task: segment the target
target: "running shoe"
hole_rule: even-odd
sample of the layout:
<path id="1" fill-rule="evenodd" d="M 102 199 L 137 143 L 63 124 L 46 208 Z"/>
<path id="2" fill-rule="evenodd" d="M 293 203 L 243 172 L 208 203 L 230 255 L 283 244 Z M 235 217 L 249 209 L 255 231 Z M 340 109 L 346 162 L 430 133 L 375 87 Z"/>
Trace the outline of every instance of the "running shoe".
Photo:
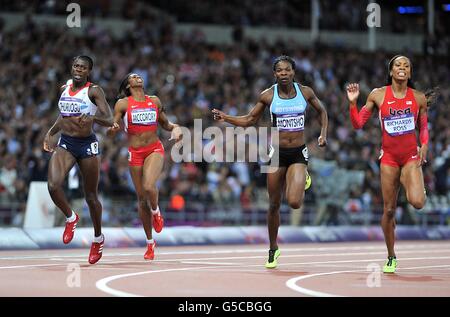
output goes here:
<path id="1" fill-rule="evenodd" d="M 89 256 L 89 262 L 90 264 L 94 264 L 98 262 L 102 256 L 102 254 L 104 243 L 104 235 L 103 237 L 103 241 L 99 243 L 95 242 L 92 243 Z"/>
<path id="2" fill-rule="evenodd" d="M 63 235 L 63 240 L 64 244 L 67 244 L 71 242 L 74 236 L 74 232 L 77 226 L 78 220 L 79 222 L 79 216 L 75 212 L 76 218 L 74 221 L 70 222 L 66 222 L 65 227 L 65 229 Z"/>
<path id="3" fill-rule="evenodd" d="M 162 231 L 164 224 L 164 220 L 161 214 L 161 212 L 156 213 L 158 214 L 153 214 L 153 220 L 152 222 L 154 230 L 158 233 L 159 233 Z"/>
<path id="4" fill-rule="evenodd" d="M 154 243 L 147 243 L 147 250 L 145 254 L 144 255 L 144 259 L 147 260 L 153 260 L 154 258 L 154 251 L 156 246 L 156 242 L 152 242 Z"/>
<path id="5" fill-rule="evenodd" d="M 280 255 L 280 250 L 278 249 L 274 250 L 269 250 L 269 256 L 268 260 L 265 265 L 265 267 L 270 269 L 275 268 L 276 268 L 278 263 L 277 264 L 277 259 Z"/>
<path id="6" fill-rule="evenodd" d="M 311 185 L 312 181 L 311 177 L 306 169 L 306 178 L 305 187 L 305 191 L 309 189 Z"/>
<path id="7" fill-rule="evenodd" d="M 389 256 L 385 263 L 385 264 L 383 268 L 383 272 L 386 273 L 395 273 L 395 272 L 397 265 L 397 261 L 396 257 L 392 256 Z"/>

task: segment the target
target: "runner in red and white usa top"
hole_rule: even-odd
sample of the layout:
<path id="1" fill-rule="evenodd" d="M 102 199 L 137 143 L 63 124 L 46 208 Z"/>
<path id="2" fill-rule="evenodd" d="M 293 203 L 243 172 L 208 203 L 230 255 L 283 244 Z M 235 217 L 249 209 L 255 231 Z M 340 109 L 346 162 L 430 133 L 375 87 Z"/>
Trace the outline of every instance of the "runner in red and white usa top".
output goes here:
<path id="1" fill-rule="evenodd" d="M 416 130 L 419 108 L 412 89 L 408 87 L 404 98 L 396 98 L 392 91 L 392 85 L 386 86 L 384 101 L 379 110 L 379 116 L 382 132 L 382 149 L 381 160 L 389 165 L 402 166 L 410 160 L 418 160 L 417 149 L 417 143 Z"/>
<path id="2" fill-rule="evenodd" d="M 152 237 L 152 228 L 158 233 L 163 229 L 164 221 L 158 205 L 158 188 L 156 184 L 164 166 L 164 148 L 158 136 L 157 131 L 158 126 L 167 131 L 171 131 L 171 138 L 177 142 L 181 140 L 182 135 L 181 128 L 168 120 L 160 100 L 157 96 L 147 96 L 144 91 L 144 82 L 141 76 L 133 73 L 127 75 L 122 82 L 119 89 L 119 96 L 114 108 L 114 125 L 107 132 L 107 136 L 112 136 L 120 130 L 120 122 L 124 122 L 124 129 L 128 135 L 128 158 L 130 173 L 137 195 L 139 215 L 143 225 L 147 243 L 147 249 L 144 255 L 144 259 L 153 260 L 155 256 L 154 252 L 156 244 Z"/>
<path id="3" fill-rule="evenodd" d="M 421 209 L 425 206 L 426 196 L 422 167 L 426 161 L 429 139 L 427 109 L 429 101 L 425 94 L 413 89 L 411 61 L 406 56 L 396 55 L 389 61 L 387 85 L 373 90 L 368 96 L 365 104 L 359 112 L 356 104 L 359 94 L 359 87 L 358 83 L 352 83 L 347 86 L 347 97 L 349 101 L 350 120 L 354 129 L 361 129 L 369 119 L 373 111 L 377 108 L 382 131 L 382 143 L 380 159 L 380 168 L 381 192 L 383 199 L 383 215 L 381 219 L 381 223 L 388 253 L 388 258 L 383 267 L 383 273 L 394 273 L 398 264 L 394 248 L 395 240 L 396 214 L 398 197 L 400 186 L 404 187 L 406 199 L 410 205 L 416 209 Z M 415 128 L 419 130 L 420 147 L 419 148 Z"/>
<path id="4" fill-rule="evenodd" d="M 128 107 L 125 115 L 123 119 L 125 131 L 130 134 L 138 134 L 149 131 L 156 131 L 158 122 L 159 111 L 158 107 L 148 95 L 145 95 L 145 101 L 136 101 L 132 96 L 128 96 Z"/>

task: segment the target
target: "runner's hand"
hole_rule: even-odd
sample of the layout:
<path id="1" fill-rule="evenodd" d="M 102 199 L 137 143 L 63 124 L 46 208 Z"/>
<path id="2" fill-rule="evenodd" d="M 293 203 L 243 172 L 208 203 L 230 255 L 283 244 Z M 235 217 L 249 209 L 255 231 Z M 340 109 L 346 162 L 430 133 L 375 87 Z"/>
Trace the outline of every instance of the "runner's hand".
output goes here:
<path id="1" fill-rule="evenodd" d="M 49 134 L 48 132 L 45 136 L 43 143 L 43 147 L 44 151 L 49 152 L 51 152 L 50 153 L 54 151 L 56 144 L 52 138 Z"/>
<path id="2" fill-rule="evenodd" d="M 346 91 L 347 89 L 347 97 L 351 104 L 356 103 L 357 100 L 360 92 L 359 89 L 359 84 L 355 83 L 352 83 L 348 85 Z"/>
<path id="3" fill-rule="evenodd" d="M 224 121 L 225 117 L 225 113 L 219 110 L 215 109 L 212 110 L 214 120 L 216 120 L 222 122 Z"/>
<path id="4" fill-rule="evenodd" d="M 183 135 L 182 129 L 178 126 L 176 126 L 172 129 L 171 134 L 169 140 L 175 140 L 175 145 L 177 148 L 181 147 L 182 143 L 182 139 Z"/>
<path id="5" fill-rule="evenodd" d="M 326 137 L 325 137 L 321 135 L 320 137 L 319 135 L 318 142 L 319 147 L 323 147 L 327 145 L 327 141 Z"/>
<path id="6" fill-rule="evenodd" d="M 419 166 L 421 166 L 427 163 L 426 156 L 427 156 L 428 146 L 427 144 L 423 144 L 419 149 Z"/>
<path id="7" fill-rule="evenodd" d="M 116 122 L 114 122 L 112 126 L 108 128 L 106 132 L 107 136 L 113 136 L 116 132 L 120 130 L 120 125 Z"/>

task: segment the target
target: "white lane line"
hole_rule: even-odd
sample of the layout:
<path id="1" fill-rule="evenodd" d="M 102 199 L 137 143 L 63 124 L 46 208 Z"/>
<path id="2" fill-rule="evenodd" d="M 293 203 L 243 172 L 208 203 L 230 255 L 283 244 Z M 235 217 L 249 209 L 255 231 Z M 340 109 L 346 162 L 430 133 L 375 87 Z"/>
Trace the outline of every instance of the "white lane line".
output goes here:
<path id="1" fill-rule="evenodd" d="M 62 263 L 60 264 L 43 264 L 27 265 L 9 266 L 0 267 L 0 269 L 12 269 L 23 268 L 40 267 L 60 266 L 64 266 L 67 264 L 62 264 Z"/>
<path id="2" fill-rule="evenodd" d="M 352 251 L 375 250 L 385 251 L 384 243 L 382 246 L 363 246 L 341 247 L 338 246 L 334 247 L 313 247 L 313 246 L 306 248 L 289 248 L 288 245 L 282 248 L 283 253 L 292 252 L 313 252 L 315 253 L 323 251 Z M 237 249 L 215 250 L 204 250 L 182 251 L 171 251 L 157 252 L 157 255 L 179 255 L 190 254 L 194 255 L 209 254 L 220 254 L 241 253 L 245 254 L 254 253 L 267 253 L 267 248 L 260 248 L 256 249 Z M 0 257 L 0 260 L 44 259 L 59 258 L 85 257 L 87 255 L 83 254 L 54 255 L 30 256 L 12 256 Z M 431 247 L 440 248 L 434 250 L 450 251 L 448 248 L 442 248 L 440 243 L 436 243 L 434 244 L 422 244 L 400 245 L 396 246 L 397 253 L 398 252 L 411 249 L 416 251 L 419 249 L 431 250 Z M 118 253 L 111 252 L 105 253 L 103 257 L 132 256 L 141 256 L 143 252 L 139 251 L 134 252 Z M 32 251 L 36 253 L 40 251 Z"/>
<path id="3" fill-rule="evenodd" d="M 179 263 L 185 261 L 191 261 L 195 262 L 207 260 L 234 260 L 239 259 L 241 260 L 267 258 L 264 256 L 254 256 L 250 257 L 231 257 L 209 258 L 193 258 L 189 259 L 183 258 L 163 260 L 156 260 L 151 263 Z M 354 259 L 348 260 L 321 261 L 288 263 L 278 265 L 298 265 L 321 264 L 364 262 L 372 262 L 383 261 L 384 259 L 379 258 L 377 259 L 355 260 Z M 72 262 L 65 262 L 67 263 L 55 264 L 36 264 L 13 266 L 6 266 L 0 267 L 0 269 L 5 269 L 24 268 L 31 267 L 62 266 Z M 98 263 L 103 264 L 121 264 L 125 263 L 138 264 L 144 263 L 147 261 L 141 260 L 142 261 L 124 260 L 119 260 L 113 261 L 107 260 Z M 450 257 L 418 257 L 414 258 L 401 258 L 401 261 L 408 260 L 416 260 L 439 259 L 449 259 Z M 403 253 L 440 253 L 440 250 L 425 250 L 415 252 L 403 251 Z M 380 252 L 368 252 L 364 253 L 358 253 L 353 255 L 370 255 L 385 254 Z M 282 258 L 288 258 L 303 257 L 306 255 L 283 255 Z M 331 254 L 335 256 L 348 256 L 350 253 L 343 253 L 341 254 Z M 330 256 L 330 254 L 322 254 L 322 256 Z M 251 266 L 260 266 L 260 264 L 250 265 Z M 315 257 L 320 255 L 311 255 Z M 83 260 L 83 262 L 87 262 L 87 260 Z"/>
<path id="4" fill-rule="evenodd" d="M 424 266 L 414 267 L 402 268 L 398 268 L 398 270 L 403 271 L 403 270 L 407 270 L 426 268 L 450 268 L 450 265 L 436 265 L 432 266 Z"/>
<path id="5" fill-rule="evenodd" d="M 224 268 L 224 266 L 207 266 L 203 267 L 180 268 L 157 270 L 123 274 L 109 276 L 111 277 L 104 278 L 96 282 L 96 287 L 100 290 L 108 294 L 116 296 L 125 297 L 131 296 L 136 297 L 147 296 L 145 295 L 141 295 L 120 291 L 108 286 L 108 283 L 119 279 L 154 273 L 161 273 L 179 271 L 191 271 L 195 270 Z M 327 264 L 332 263 L 344 263 L 367 262 L 377 262 L 383 260 L 377 259 L 367 259 L 363 260 L 353 260 L 331 261 L 309 262 L 279 264 L 279 266 L 298 265 Z M 421 257 L 419 258 L 402 258 L 401 261 L 416 260 L 435 260 L 450 259 L 450 257 Z M 315 276 L 324 275 L 336 274 L 336 272 L 329 272 L 325 273 L 320 273 L 298 277 L 299 279 L 303 279 Z M 230 268 L 235 268 L 262 267 L 262 264 L 252 264 L 250 265 L 242 265 L 230 266 Z M 361 270 L 339 271 L 337 272 L 368 272 L 367 269 Z M 308 290 L 298 287 L 300 293 L 312 291 L 313 293 L 317 291 Z M 333 294 L 323 293 L 324 296 L 339 296 Z M 285 283 L 289 287 L 287 284 L 289 280 Z"/>
<path id="6" fill-rule="evenodd" d="M 286 282 L 286 286 L 291 289 L 302 294 L 315 297 L 342 297 L 342 295 L 340 295 L 316 291 L 302 287 L 297 284 L 298 281 L 307 279 L 315 277 L 329 275 L 345 273 L 358 272 L 363 272 L 367 273 L 367 270 L 351 270 L 349 271 L 340 271 L 321 273 L 311 274 L 303 276 L 292 278 L 287 281 Z"/>
<path id="7" fill-rule="evenodd" d="M 106 278 L 101 279 L 96 282 L 96 287 L 100 290 L 106 293 L 114 296 L 123 297 L 142 297 L 145 295 L 140 295 L 126 292 L 118 290 L 112 288 L 107 285 L 109 282 L 123 278 L 133 277 L 146 274 L 159 273 L 168 272 L 183 271 L 202 270 L 200 269 L 215 268 L 210 266 L 205 267 L 195 267 L 170 269 L 160 270 L 147 271 L 132 273 L 118 275 L 114 275 Z M 222 268 L 224 266 L 217 266 Z"/>
<path id="8" fill-rule="evenodd" d="M 159 259 L 152 262 L 158 263 L 165 263 L 185 261 L 206 261 L 229 260 L 238 260 L 261 259 L 266 258 L 266 255 L 262 255 L 260 256 L 245 256 L 223 257 L 206 257 L 186 258 L 164 259 Z M 282 249 L 283 254 L 283 258 L 297 258 L 320 257 L 339 257 L 343 256 L 345 257 L 354 256 L 385 255 L 385 251 L 376 252 L 334 253 L 310 254 L 297 254 L 285 255 Z M 442 254 L 444 250 L 438 249 L 428 249 L 426 250 L 415 250 L 398 252 L 398 254 L 406 254 L 413 253 L 411 254 L 426 253 L 424 254 L 437 253 Z M 70 258 L 70 262 L 78 262 L 83 263 L 87 261 L 85 256 L 81 257 L 77 257 L 71 258 L 67 257 L 63 259 L 59 257 L 54 257 L 47 259 L 53 261 L 65 261 Z M 104 259 L 101 263 L 105 264 L 110 263 L 114 264 L 131 262 L 134 263 L 142 263 L 143 261 L 130 260 L 126 259 L 122 260 Z M 143 255 L 139 253 L 139 258 Z M 160 256 L 157 252 L 155 256 Z M 340 263 L 339 261 L 334 263 Z"/>
<path id="9" fill-rule="evenodd" d="M 223 262 L 213 262 L 195 261 L 182 261 L 179 263 L 188 264 L 193 264 L 210 265 L 237 265 L 237 263 Z"/>
<path id="10" fill-rule="evenodd" d="M 306 275 L 289 279 L 286 283 L 286 286 L 293 290 L 308 296 L 319 297 L 343 297 L 346 295 L 340 295 L 322 292 L 309 289 L 302 287 L 297 284 L 299 281 L 316 277 L 346 273 L 365 272 L 363 273 L 367 274 L 371 272 L 366 269 L 362 270 L 355 270 L 339 271 L 320 273 Z M 450 267 L 450 265 L 435 265 L 433 266 L 418 266 L 414 267 L 402 268 L 401 271 L 407 270 L 435 268 Z M 401 259 L 404 260 L 414 260 L 414 258 L 409 259 Z M 360 262 L 359 260 L 354 262 Z"/>

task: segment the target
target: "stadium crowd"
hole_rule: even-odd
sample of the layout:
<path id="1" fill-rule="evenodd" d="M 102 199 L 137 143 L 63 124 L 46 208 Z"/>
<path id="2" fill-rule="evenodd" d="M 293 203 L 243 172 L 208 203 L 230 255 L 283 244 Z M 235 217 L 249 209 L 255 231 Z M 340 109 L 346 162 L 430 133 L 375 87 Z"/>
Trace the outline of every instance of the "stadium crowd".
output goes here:
<path id="1" fill-rule="evenodd" d="M 370 90 L 386 84 L 387 62 L 396 52 L 367 53 L 318 45 L 312 49 L 307 49 L 297 42 L 278 42 L 272 45 L 262 41 L 257 42 L 247 39 L 228 45 L 213 45 L 206 42 L 203 34 L 197 30 L 190 33 L 176 34 L 172 20 L 139 14 L 134 29 L 128 31 L 120 38 L 114 38 L 108 30 L 103 30 L 93 22 L 82 36 L 47 25 L 38 24 L 29 16 L 17 29 L 6 32 L 0 19 L 0 198 L 2 202 L 26 202 L 30 181 L 46 181 L 49 155 L 42 150 L 42 142 L 45 134 L 58 115 L 57 104 L 59 87 L 69 79 L 71 60 L 75 55 L 84 54 L 94 57 L 94 68 L 91 81 L 100 84 L 105 91 L 109 105 L 113 107 L 120 83 L 129 72 L 139 73 L 145 81 L 147 94 L 157 94 L 165 106 L 170 120 L 193 130 L 194 119 L 201 119 L 203 128 L 223 125 L 213 121 L 210 111 L 213 107 L 234 114 L 246 113 L 256 100 L 259 93 L 273 82 L 272 63 L 275 57 L 284 54 L 292 56 L 297 62 L 296 79 L 302 84 L 311 86 L 327 108 L 329 119 L 328 147 L 319 150 L 316 139 L 319 134 L 319 125 L 314 122 L 314 111 L 307 113 L 306 133 L 311 158 L 335 161 L 340 168 L 351 170 L 362 170 L 365 174 L 363 186 L 349 193 L 349 198 L 375 205 L 381 204 L 378 160 L 381 136 L 378 119 L 374 114 L 364 130 L 356 131 L 351 126 L 345 94 L 345 87 L 348 82 L 359 82 L 362 92 L 359 101 L 361 107 Z M 166 154 L 164 172 L 160 181 L 160 196 L 172 209 L 183 208 L 184 202 L 196 201 L 218 205 L 241 205 L 243 210 L 251 210 L 265 195 L 265 175 L 260 173 L 258 163 L 173 163 L 170 156 Z M 418 89 L 423 91 L 436 86 L 440 86 L 440 94 L 429 110 L 430 140 L 429 163 L 423 167 L 428 194 L 447 195 L 450 187 L 450 134 L 448 106 L 450 102 L 450 65 L 447 56 L 414 55 L 405 50 L 413 64 L 413 79 Z M 133 186 L 128 171 L 125 133 L 114 140 L 106 138 L 103 128 L 97 128 L 101 146 L 101 176 L 100 191 L 105 195 L 134 200 Z M 162 132 L 161 137 L 168 154 L 172 145 L 167 134 Z M 269 117 L 267 113 L 259 125 L 270 126 Z M 306 202 L 314 203 L 314 185 Z"/>

